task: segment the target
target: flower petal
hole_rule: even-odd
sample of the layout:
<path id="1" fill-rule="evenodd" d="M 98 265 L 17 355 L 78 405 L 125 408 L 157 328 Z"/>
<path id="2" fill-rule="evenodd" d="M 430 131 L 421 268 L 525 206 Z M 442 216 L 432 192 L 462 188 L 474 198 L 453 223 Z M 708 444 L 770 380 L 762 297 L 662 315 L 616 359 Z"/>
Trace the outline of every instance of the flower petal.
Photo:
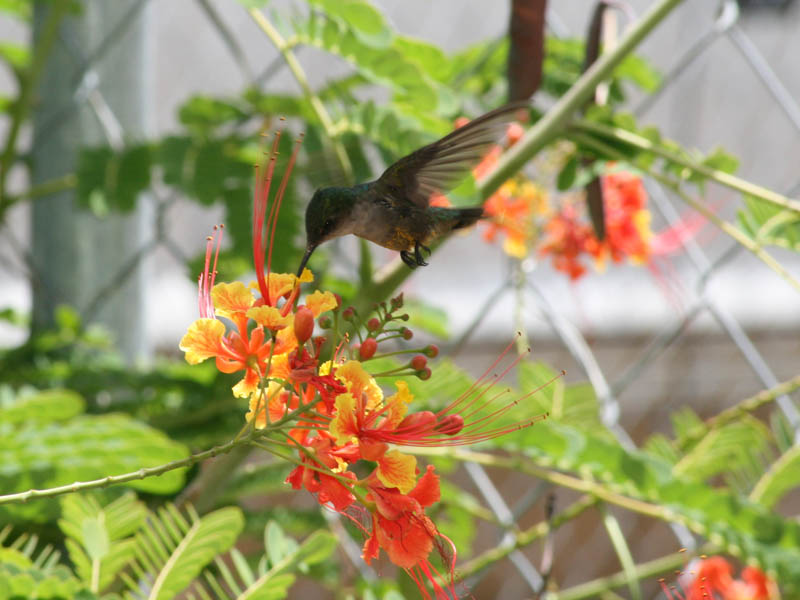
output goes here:
<path id="1" fill-rule="evenodd" d="M 197 364 L 211 357 L 217 356 L 224 350 L 220 344 L 225 333 L 225 327 L 223 323 L 215 319 L 203 318 L 195 321 L 191 324 L 187 332 L 180 341 L 179 348 L 185 352 L 185 359 L 190 364 Z"/>
<path id="2" fill-rule="evenodd" d="M 336 440 L 337 445 L 341 445 L 345 444 L 358 436 L 359 429 L 355 413 L 356 402 L 354 397 L 349 393 L 338 394 L 335 401 L 336 415 L 329 425 L 329 430 Z"/>
<path id="3" fill-rule="evenodd" d="M 435 474 L 433 465 L 428 465 L 425 474 L 419 480 L 416 486 L 408 495 L 418 501 L 422 507 L 427 507 L 439 501 L 440 497 L 439 477 Z"/>
<path id="4" fill-rule="evenodd" d="M 255 299 L 253 295 L 242 282 L 237 281 L 230 283 L 220 283 L 214 286 L 211 292 L 212 300 L 214 304 L 216 314 L 233 320 L 240 320 L 244 318 L 248 310 L 253 304 Z"/>
<path id="5" fill-rule="evenodd" d="M 274 331 L 280 330 L 292 324 L 292 315 L 283 316 L 278 308 L 271 306 L 258 306 L 250 308 L 246 312 L 246 316 L 267 329 Z"/>
<path id="6" fill-rule="evenodd" d="M 410 392 L 405 381 L 398 381 L 396 384 L 398 392 L 386 399 L 387 408 L 385 414 L 385 419 L 381 424 L 381 429 L 386 429 L 395 430 L 405 417 L 408 408 L 408 404 L 413 400 L 413 396 Z"/>
<path id="7" fill-rule="evenodd" d="M 376 474 L 380 482 L 387 487 L 396 487 L 401 493 L 406 494 L 414 488 L 416 484 L 416 457 L 404 454 L 397 450 L 392 450 L 385 453 L 383 457 L 378 461 L 378 466 L 376 470 Z"/>
<path id="8" fill-rule="evenodd" d="M 322 292 L 318 290 L 306 297 L 305 304 L 312 312 L 315 318 L 320 316 L 321 313 L 331 310 L 337 307 L 338 303 L 335 296 L 329 291 Z"/>

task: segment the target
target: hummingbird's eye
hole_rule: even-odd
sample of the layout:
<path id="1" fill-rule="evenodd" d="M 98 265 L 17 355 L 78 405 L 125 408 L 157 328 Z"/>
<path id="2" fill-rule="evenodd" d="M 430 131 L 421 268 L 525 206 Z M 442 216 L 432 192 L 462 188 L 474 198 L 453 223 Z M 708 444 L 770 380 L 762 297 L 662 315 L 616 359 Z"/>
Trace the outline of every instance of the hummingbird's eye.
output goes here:
<path id="1" fill-rule="evenodd" d="M 332 219 L 327 219 L 324 224 L 323 227 L 325 231 L 330 231 L 333 227 L 334 223 Z"/>

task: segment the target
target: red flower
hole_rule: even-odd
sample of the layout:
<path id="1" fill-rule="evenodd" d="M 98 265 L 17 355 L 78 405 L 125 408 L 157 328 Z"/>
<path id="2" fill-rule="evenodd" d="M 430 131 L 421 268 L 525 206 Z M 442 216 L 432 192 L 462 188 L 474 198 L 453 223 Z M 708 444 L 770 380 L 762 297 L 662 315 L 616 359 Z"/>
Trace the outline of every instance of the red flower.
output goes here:
<path id="1" fill-rule="evenodd" d="M 733 579 L 733 568 L 725 558 L 718 556 L 714 556 L 699 561 L 696 570 L 691 571 L 692 579 L 688 586 L 688 591 L 685 595 L 675 588 L 669 589 L 662 579 L 661 583 L 662 589 L 669 600 L 777 600 L 779 596 L 776 585 L 760 569 L 750 566 L 746 567 L 741 574 L 742 579 Z"/>
<path id="2" fill-rule="evenodd" d="M 303 444 L 312 456 L 304 455 L 302 459 L 303 465 L 297 466 L 289 475 L 286 480 L 295 490 L 303 487 L 310 492 L 316 494 L 320 504 L 330 503 L 336 511 L 342 512 L 356 500 L 351 490 L 353 485 L 345 483 L 349 480 L 355 483 L 356 477 L 354 473 L 346 470 L 347 463 L 353 462 L 359 458 L 357 447 L 351 444 L 340 447 L 335 447 L 330 436 L 321 433 L 316 437 L 310 440 L 303 440 Z M 325 472 L 325 467 L 330 470 L 331 474 Z"/>
<path id="3" fill-rule="evenodd" d="M 437 542 L 437 538 L 442 537 L 429 517 L 425 516 L 424 509 L 440 499 L 439 477 L 434 473 L 434 467 L 430 465 L 415 487 L 407 494 L 400 493 L 397 489 L 383 487 L 375 477 L 371 478 L 366 500 L 374 503 L 372 533 L 364 544 L 362 557 L 368 564 L 377 557 L 381 548 L 386 552 L 392 562 L 407 571 L 419 588 L 424 598 L 430 598 L 425 582 L 432 584 L 436 598 L 451 598 L 434 578 L 438 574 L 427 558 Z M 452 580 L 455 555 L 450 559 L 452 597 L 455 597 Z"/>

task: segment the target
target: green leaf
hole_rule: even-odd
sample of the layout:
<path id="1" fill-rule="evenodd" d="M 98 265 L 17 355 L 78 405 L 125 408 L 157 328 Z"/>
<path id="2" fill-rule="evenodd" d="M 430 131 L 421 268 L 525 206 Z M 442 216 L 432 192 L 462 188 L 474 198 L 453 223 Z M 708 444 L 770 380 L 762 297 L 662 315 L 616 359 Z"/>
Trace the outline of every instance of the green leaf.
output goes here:
<path id="1" fill-rule="evenodd" d="M 30 49 L 26 46 L 6 42 L 0 43 L 0 59 L 4 60 L 17 74 L 26 69 L 30 61 Z"/>
<path id="2" fill-rule="evenodd" d="M 42 424 L 67 420 L 82 413 L 85 409 L 85 402 L 81 396 L 72 390 L 60 389 L 51 389 L 39 391 L 32 391 L 14 396 L 10 388 L 3 386 L 0 390 L 0 422 L 11 424 L 36 422 Z"/>
<path id="3" fill-rule="evenodd" d="M 62 422 L 41 422 L 32 421 L 21 424 L 2 421 L 0 425 L 0 488 L 9 492 L 51 487 L 79 481 L 90 480 L 156 466 L 188 457 L 188 448 L 167 438 L 163 433 L 125 415 L 108 414 L 100 416 L 79 415 Z M 160 476 L 135 481 L 127 484 L 139 490 L 160 494 L 172 493 L 183 485 L 185 470 L 181 469 L 168 472 Z M 53 504 L 33 504 L 24 505 L 9 505 L 0 510 L 2 516 L 14 515 L 41 522 L 53 518 L 56 508 Z M 58 395 L 53 395 L 51 401 L 58 399 Z"/>
<path id="4" fill-rule="evenodd" d="M 735 157 L 721 148 L 716 148 L 714 151 L 702 160 L 701 164 L 710 168 L 730 174 L 735 173 L 739 166 L 739 160 Z"/>
<path id="5" fill-rule="evenodd" d="M 331 17 L 337 17 L 350 28 L 360 41 L 369 46 L 377 48 L 386 48 L 392 41 L 392 32 L 385 21 L 383 15 L 373 6 L 369 3 L 361 0 L 309 0 L 309 4 L 315 5 L 321 8 Z"/>
<path id="6" fill-rule="evenodd" d="M 146 145 L 132 145 L 117 153 L 106 147 L 82 149 L 78 158 L 76 195 L 79 202 L 101 215 L 110 210 L 129 211 L 135 207 L 138 195 L 150 186 L 150 170 L 152 158 L 151 148 Z"/>
<path id="7" fill-rule="evenodd" d="M 155 572 L 149 572 L 155 578 L 147 593 L 148 600 L 169 600 L 176 597 L 200 574 L 202 570 L 217 555 L 226 551 L 232 547 L 244 525 L 244 519 L 242 513 L 238 508 L 230 507 L 217 510 L 200 518 L 193 518 L 191 523 L 186 522 L 174 507 L 159 510 L 158 519 L 147 522 L 150 534 L 137 534 L 137 543 L 142 552 L 150 553 L 155 539 L 159 538 L 165 540 L 156 531 L 167 531 L 180 532 L 180 537 L 172 539 L 168 549 L 168 560 Z"/>
<path id="8" fill-rule="evenodd" d="M 264 536 L 265 548 L 270 565 L 275 566 L 288 555 L 296 551 L 298 546 L 296 541 L 286 535 L 276 521 L 269 521 L 265 529 Z"/>
<path id="9" fill-rule="evenodd" d="M 800 446 L 794 446 L 782 455 L 770 467 L 763 475 L 750 494 L 750 499 L 771 509 L 787 492 L 800 486 Z"/>
<path id="10" fill-rule="evenodd" d="M 571 188 L 574 184 L 576 178 L 578 166 L 578 157 L 575 155 L 571 155 L 564 165 L 557 176 L 557 189 L 561 191 L 565 191 Z"/>
<path id="11" fill-rule="evenodd" d="M 190 129 L 201 132 L 207 132 L 221 126 L 232 122 L 236 123 L 247 119 L 249 115 L 237 103 L 207 96 L 198 95 L 192 97 L 181 106 L 178 113 L 180 121 Z"/>
<path id="12" fill-rule="evenodd" d="M 91 495 L 73 495 L 62 497 L 61 504 L 63 517 L 59 522 L 59 526 L 66 537 L 66 545 L 76 572 L 82 581 L 98 592 L 104 590 L 114 581 L 116 576 L 134 557 L 135 544 L 132 536 L 144 523 L 147 512 L 144 504 L 136 500 L 135 495 L 127 492 L 103 508 Z"/>
<path id="13" fill-rule="evenodd" d="M 364 43 L 358 33 L 346 23 L 316 16 L 312 13 L 306 22 L 299 21 L 295 23 L 295 36 L 299 42 L 317 47 L 339 56 L 350 63 L 368 80 L 388 87 L 398 93 L 402 94 L 403 98 L 421 109 L 428 110 L 438 102 L 438 95 L 432 82 L 415 63 L 405 58 L 401 52 L 393 47 L 379 48 Z"/>

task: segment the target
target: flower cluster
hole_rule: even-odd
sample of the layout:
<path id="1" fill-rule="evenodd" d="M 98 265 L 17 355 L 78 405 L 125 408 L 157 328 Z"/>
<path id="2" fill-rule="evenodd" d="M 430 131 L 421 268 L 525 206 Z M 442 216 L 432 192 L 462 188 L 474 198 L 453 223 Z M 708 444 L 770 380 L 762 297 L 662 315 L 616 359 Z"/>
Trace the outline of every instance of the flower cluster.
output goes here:
<path id="1" fill-rule="evenodd" d="M 200 318 L 193 323 L 179 345 L 192 365 L 213 357 L 219 370 L 225 373 L 243 372 L 243 378 L 232 388 L 235 396 L 249 399 L 244 438 L 296 464 L 285 481 L 293 487 L 313 493 L 320 504 L 349 518 L 365 535 L 362 557 L 368 564 L 383 552 L 414 579 L 424 597 L 455 597 L 454 582 L 455 547 L 437 528 L 425 510 L 440 499 L 439 478 L 433 466 L 420 467 L 415 456 L 400 449 L 407 447 L 451 446 L 482 441 L 534 424 L 544 416 L 509 425 L 497 425 L 497 420 L 520 400 L 493 408 L 503 395 L 489 391 L 516 362 L 499 374 L 490 373 L 510 350 L 511 345 L 472 387 L 439 411 L 410 411 L 413 396 L 406 381 L 398 380 L 388 395 L 378 383 L 376 377 L 410 375 L 426 381 L 432 374 L 426 361 L 439 353 L 433 344 L 419 349 L 380 351 L 389 340 L 409 341 L 414 335 L 406 326 L 402 295 L 375 306 L 372 318 L 362 320 L 354 307 L 343 307 L 341 298 L 328 291 L 301 294 L 301 284 L 314 281 L 308 269 L 299 276 L 271 272 L 271 252 L 281 198 L 297 147 L 269 212 L 269 193 L 278 142 L 266 167 L 257 169 L 253 239 L 256 280 L 251 283 L 216 283 L 216 269 L 223 229 L 218 227 L 208 239 L 204 271 L 199 280 Z M 389 356 L 412 355 L 407 362 L 374 373 L 368 367 Z M 429 556 L 436 548 L 451 579 L 445 590 Z"/>
<path id="2" fill-rule="evenodd" d="M 601 180 L 606 234 L 602 241 L 598 240 L 590 224 L 574 204 L 567 204 L 545 225 L 545 235 L 539 248 L 540 256 L 552 255 L 554 268 L 568 274 L 573 281 L 585 274 L 586 268 L 581 260 L 584 255 L 594 258 L 596 266 L 602 270 L 608 258 L 617 263 L 627 259 L 635 264 L 646 263 L 650 257 L 653 234 L 650 229 L 650 214 L 647 208 L 647 195 L 640 177 L 625 171 L 616 171 L 603 176 Z"/>
<path id="3" fill-rule="evenodd" d="M 702 557 L 695 569 L 688 573 L 688 581 L 685 594 L 675 587 L 668 587 L 664 581 L 660 581 L 662 589 L 668 600 L 778 600 L 779 593 L 775 584 L 766 574 L 757 567 L 749 566 L 742 570 L 740 579 L 734 579 L 733 574 L 733 568 L 727 560 L 720 556 Z"/>

